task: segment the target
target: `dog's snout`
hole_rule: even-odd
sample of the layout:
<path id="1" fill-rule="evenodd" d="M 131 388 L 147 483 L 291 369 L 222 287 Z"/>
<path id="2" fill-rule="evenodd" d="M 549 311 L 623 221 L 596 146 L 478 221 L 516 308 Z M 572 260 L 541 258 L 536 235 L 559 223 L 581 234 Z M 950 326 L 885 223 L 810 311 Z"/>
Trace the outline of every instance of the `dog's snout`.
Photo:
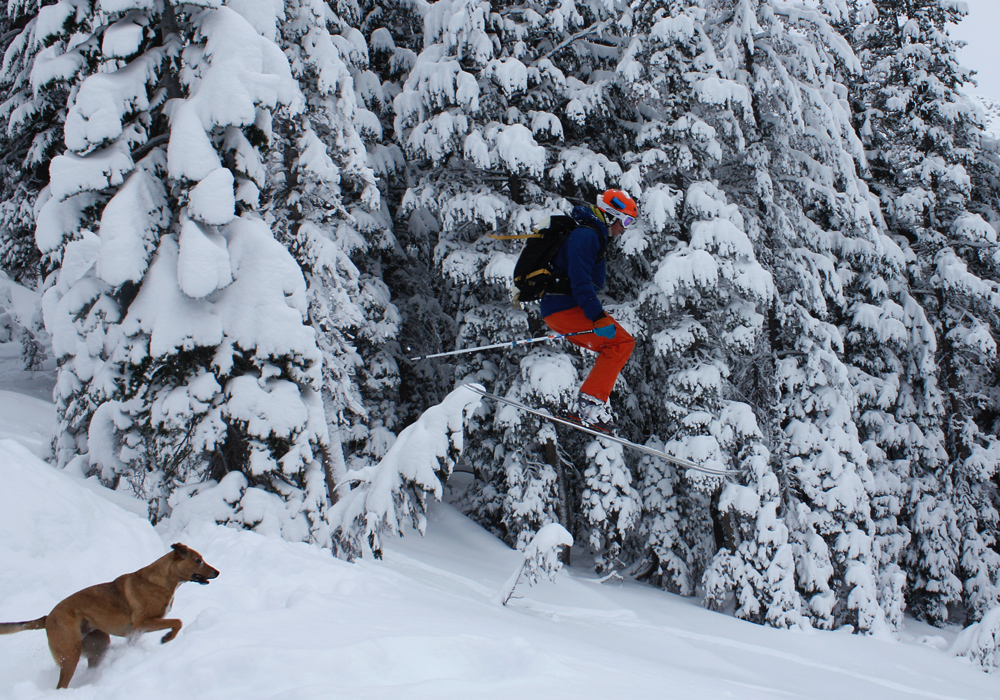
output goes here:
<path id="1" fill-rule="evenodd" d="M 219 571 L 204 563 L 203 562 L 199 569 L 191 574 L 189 580 L 205 586 L 211 579 L 218 577 Z"/>

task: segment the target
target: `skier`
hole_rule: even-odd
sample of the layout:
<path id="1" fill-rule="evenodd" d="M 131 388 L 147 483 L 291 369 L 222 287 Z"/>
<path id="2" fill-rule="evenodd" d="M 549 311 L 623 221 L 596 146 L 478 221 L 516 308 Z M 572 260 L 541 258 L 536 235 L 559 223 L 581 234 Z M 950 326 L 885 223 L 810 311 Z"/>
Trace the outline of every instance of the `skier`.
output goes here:
<path id="1" fill-rule="evenodd" d="M 637 203 L 623 190 L 609 189 L 598 197 L 596 205 L 576 206 L 571 214 L 579 224 L 562 245 L 552 264 L 560 279 L 556 290 L 545 294 L 540 301 L 540 310 L 546 324 L 557 333 L 563 334 L 592 330 L 592 334 L 577 335 L 567 338 L 570 342 L 598 353 L 595 364 L 579 390 L 576 410 L 572 417 L 590 426 L 609 433 L 615 430 L 614 419 L 606 403 L 616 380 L 634 349 L 635 339 L 604 310 L 596 293 L 603 288 L 606 274 L 605 253 L 609 241 L 635 222 L 638 215 Z"/>

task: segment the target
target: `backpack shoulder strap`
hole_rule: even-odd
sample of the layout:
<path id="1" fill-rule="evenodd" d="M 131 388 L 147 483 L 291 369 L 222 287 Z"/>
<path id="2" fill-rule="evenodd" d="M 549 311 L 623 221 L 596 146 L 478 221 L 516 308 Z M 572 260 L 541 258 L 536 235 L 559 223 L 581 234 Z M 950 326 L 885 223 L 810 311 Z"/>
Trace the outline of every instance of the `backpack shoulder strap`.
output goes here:
<path id="1" fill-rule="evenodd" d="M 538 232 L 534 232 L 529 234 L 510 234 L 506 235 L 488 234 L 488 237 L 497 240 L 521 240 L 538 238 L 542 238 L 543 234 Z"/>
<path id="2" fill-rule="evenodd" d="M 608 236 L 602 236 L 601 232 L 594 225 L 589 222 L 581 221 L 574 219 L 576 225 L 573 229 L 582 227 L 587 228 L 593 231 L 597 234 L 600 245 L 597 260 L 602 260 L 605 258 L 608 245 Z"/>

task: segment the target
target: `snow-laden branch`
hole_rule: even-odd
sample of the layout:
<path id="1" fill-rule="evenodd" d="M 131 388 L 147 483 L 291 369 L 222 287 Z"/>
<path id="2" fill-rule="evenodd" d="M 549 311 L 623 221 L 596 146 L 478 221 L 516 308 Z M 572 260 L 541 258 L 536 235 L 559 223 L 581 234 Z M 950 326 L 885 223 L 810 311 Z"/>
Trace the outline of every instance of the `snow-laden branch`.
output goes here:
<path id="1" fill-rule="evenodd" d="M 357 485 L 341 497 L 331 510 L 330 521 L 337 549 L 352 557 L 359 555 L 365 541 L 376 557 L 381 557 L 383 535 L 401 536 L 405 521 L 409 519 L 417 530 L 423 534 L 425 528 L 428 495 L 440 500 L 444 482 L 452 472 L 457 458 L 463 449 L 465 420 L 479 404 L 482 397 L 467 387 L 461 386 L 450 393 L 441 403 L 426 410 L 415 423 L 404 429 L 386 455 L 378 464 L 347 473 L 348 479 Z"/>
<path id="2" fill-rule="evenodd" d="M 997 671 L 1000 666 L 1000 608 L 994 608 L 985 615 L 981 621 L 968 627 L 959 634 L 952 646 L 951 651 L 954 655 L 964 657 L 979 665 L 987 672 L 992 673 Z"/>
<path id="3" fill-rule="evenodd" d="M 568 37 L 550 50 L 538 59 L 537 63 L 543 60 L 549 59 L 564 48 L 575 42 L 592 34 L 602 33 L 609 23 L 609 20 L 605 20 L 575 34 Z"/>

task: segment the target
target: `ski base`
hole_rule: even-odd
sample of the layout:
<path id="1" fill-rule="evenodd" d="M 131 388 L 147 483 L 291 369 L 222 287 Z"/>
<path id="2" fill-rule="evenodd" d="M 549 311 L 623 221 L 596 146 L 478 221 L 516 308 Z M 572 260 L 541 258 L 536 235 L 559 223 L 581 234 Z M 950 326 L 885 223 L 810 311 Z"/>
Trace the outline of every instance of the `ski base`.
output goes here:
<path id="1" fill-rule="evenodd" d="M 582 422 L 534 408 L 518 401 L 497 395 L 487 391 L 478 384 L 468 384 L 465 386 L 475 393 L 494 402 L 505 404 L 534 415 L 581 431 L 602 439 L 612 441 L 632 450 L 659 458 L 678 466 L 714 476 L 727 476 L 740 473 L 736 470 L 718 470 L 705 467 L 689 460 L 674 456 L 660 450 L 636 443 L 611 433 L 605 432 L 588 426 Z"/>

